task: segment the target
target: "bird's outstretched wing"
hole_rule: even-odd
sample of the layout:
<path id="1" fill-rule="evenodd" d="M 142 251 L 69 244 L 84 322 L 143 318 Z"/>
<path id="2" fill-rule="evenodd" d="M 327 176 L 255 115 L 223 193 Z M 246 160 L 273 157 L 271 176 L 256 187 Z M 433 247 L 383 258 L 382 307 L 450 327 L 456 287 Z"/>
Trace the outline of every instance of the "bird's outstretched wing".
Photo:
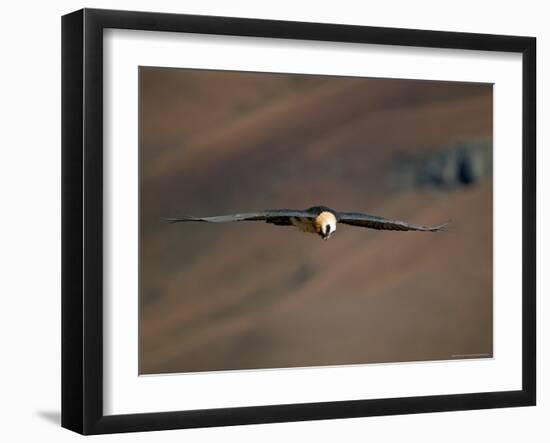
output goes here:
<path id="1" fill-rule="evenodd" d="M 424 226 L 412 224 L 403 221 L 391 220 L 380 217 L 362 213 L 338 213 L 338 222 L 350 225 L 382 230 L 405 231 L 425 231 L 432 232 L 444 230 L 449 225 L 447 223 L 435 226 Z"/>
<path id="2" fill-rule="evenodd" d="M 184 216 L 177 218 L 163 218 L 164 221 L 169 223 L 188 222 L 201 222 L 220 223 L 244 221 L 263 221 L 270 223 L 281 225 L 291 225 L 290 217 L 299 217 L 314 218 L 315 214 L 307 211 L 283 209 L 275 209 L 257 212 L 232 214 L 206 217 Z"/>

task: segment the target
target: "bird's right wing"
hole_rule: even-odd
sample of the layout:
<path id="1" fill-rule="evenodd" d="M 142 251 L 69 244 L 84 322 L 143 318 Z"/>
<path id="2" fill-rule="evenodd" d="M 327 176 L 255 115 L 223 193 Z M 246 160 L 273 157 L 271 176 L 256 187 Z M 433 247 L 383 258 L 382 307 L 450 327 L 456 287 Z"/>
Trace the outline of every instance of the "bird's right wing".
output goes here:
<path id="1" fill-rule="evenodd" d="M 246 221 L 265 221 L 269 223 L 282 224 L 290 224 L 290 217 L 302 217 L 313 218 L 314 216 L 310 212 L 298 210 L 278 209 L 257 212 L 247 213 L 241 213 L 206 217 L 184 216 L 177 218 L 163 218 L 164 221 L 169 223 L 188 222 L 201 222 L 220 223 Z"/>
<path id="2" fill-rule="evenodd" d="M 435 226 L 425 226 L 417 225 L 402 221 L 385 219 L 385 218 L 362 213 L 338 213 L 338 222 L 350 225 L 382 230 L 407 231 L 425 231 L 432 232 L 444 230 L 448 223 Z"/>

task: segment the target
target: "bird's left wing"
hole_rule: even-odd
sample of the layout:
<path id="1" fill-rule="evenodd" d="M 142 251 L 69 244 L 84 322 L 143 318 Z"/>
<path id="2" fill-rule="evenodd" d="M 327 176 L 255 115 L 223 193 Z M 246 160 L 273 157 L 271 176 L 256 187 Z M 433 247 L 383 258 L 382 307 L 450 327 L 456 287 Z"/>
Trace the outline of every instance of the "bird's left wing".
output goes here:
<path id="1" fill-rule="evenodd" d="M 313 218 L 314 215 L 306 211 L 282 209 L 275 209 L 249 213 L 241 213 L 206 217 L 184 216 L 177 218 L 163 218 L 164 221 L 169 223 L 188 222 L 204 222 L 219 223 L 245 221 L 265 221 L 269 223 L 284 224 L 290 224 L 290 217 L 304 217 Z"/>
<path id="2" fill-rule="evenodd" d="M 385 218 L 362 213 L 338 213 L 338 222 L 350 225 L 382 230 L 407 231 L 425 231 L 432 232 L 444 230 L 448 223 L 435 226 L 425 226 L 417 225 L 401 221 L 385 219 Z"/>

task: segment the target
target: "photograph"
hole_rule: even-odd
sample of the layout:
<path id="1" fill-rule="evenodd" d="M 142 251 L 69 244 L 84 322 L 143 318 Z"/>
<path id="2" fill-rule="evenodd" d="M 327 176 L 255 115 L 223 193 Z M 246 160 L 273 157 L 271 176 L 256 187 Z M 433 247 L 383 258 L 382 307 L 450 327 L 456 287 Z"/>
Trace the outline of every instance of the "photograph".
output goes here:
<path id="1" fill-rule="evenodd" d="M 139 66 L 139 375 L 144 375 L 378 364 L 418 364 L 422 362 L 493 358 L 493 84 L 488 83 L 217 70 Z"/>

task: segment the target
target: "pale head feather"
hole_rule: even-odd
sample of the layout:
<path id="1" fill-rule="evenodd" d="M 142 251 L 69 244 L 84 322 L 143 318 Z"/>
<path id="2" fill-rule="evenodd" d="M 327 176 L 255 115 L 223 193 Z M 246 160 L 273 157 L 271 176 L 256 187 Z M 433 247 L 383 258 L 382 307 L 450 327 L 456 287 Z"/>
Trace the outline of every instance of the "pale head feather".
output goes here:
<path id="1" fill-rule="evenodd" d="M 324 211 L 319 214 L 315 220 L 315 224 L 317 229 L 321 234 L 326 235 L 327 231 L 328 231 L 327 226 L 330 226 L 329 236 L 336 231 L 336 218 L 332 212 Z"/>

